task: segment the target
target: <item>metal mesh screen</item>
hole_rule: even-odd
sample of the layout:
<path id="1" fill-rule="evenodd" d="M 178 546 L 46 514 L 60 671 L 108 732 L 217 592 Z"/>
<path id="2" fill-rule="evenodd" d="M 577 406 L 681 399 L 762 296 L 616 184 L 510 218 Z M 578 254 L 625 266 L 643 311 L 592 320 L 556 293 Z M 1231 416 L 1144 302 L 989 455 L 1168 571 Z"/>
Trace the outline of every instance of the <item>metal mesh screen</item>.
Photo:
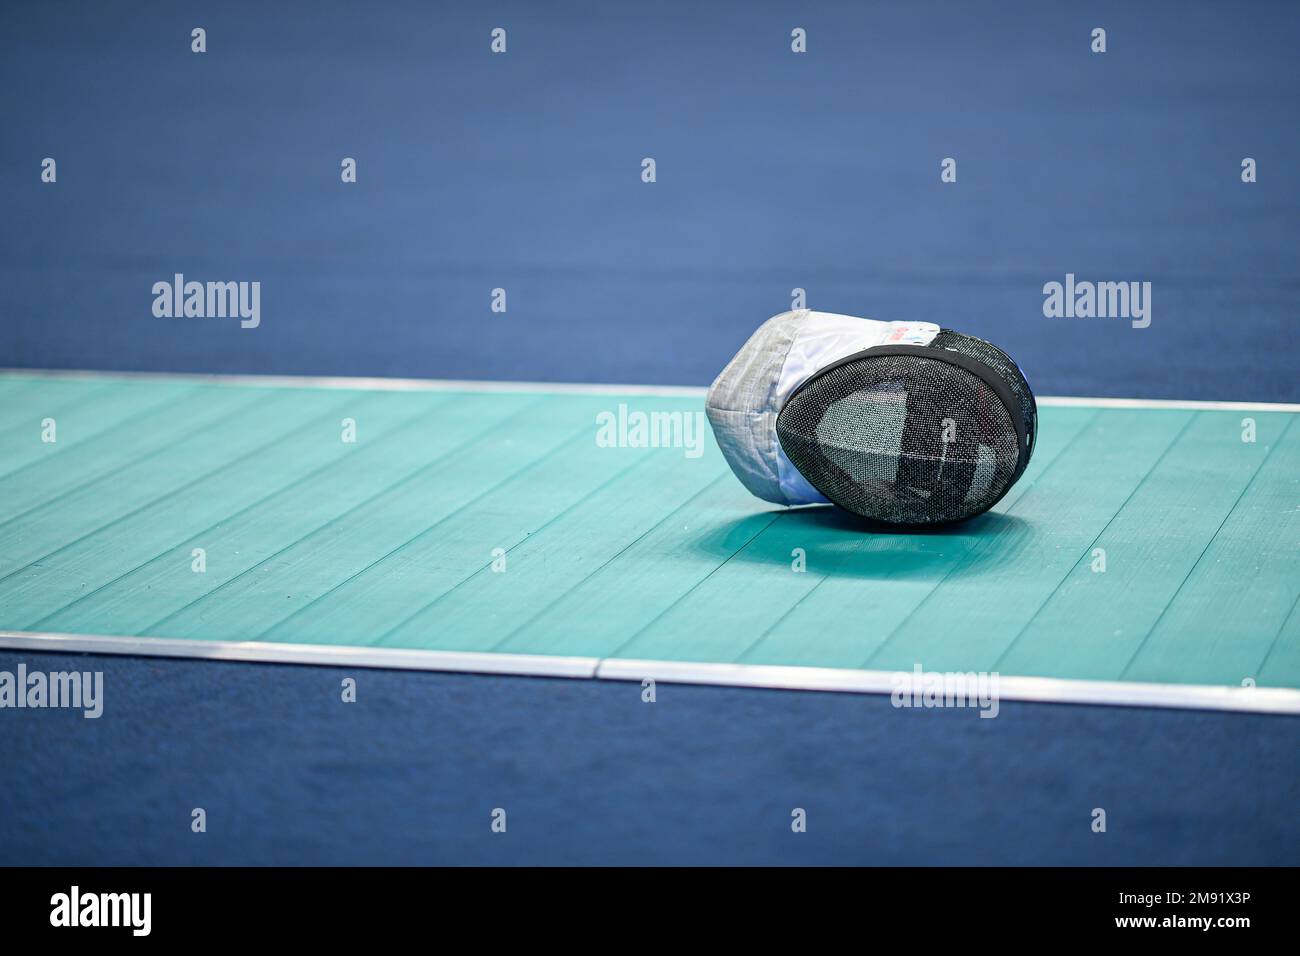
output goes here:
<path id="1" fill-rule="evenodd" d="M 1015 427 L 1004 401 L 981 378 L 964 369 L 936 359 L 913 354 L 862 357 L 834 367 L 813 378 L 794 394 L 778 416 L 777 429 L 781 446 L 796 468 L 830 501 L 858 515 L 888 523 L 931 524 L 968 518 L 994 505 L 1023 469 Z"/>
<path id="2" fill-rule="evenodd" d="M 947 349 L 977 359 L 994 370 L 1010 389 L 1017 402 L 1025 424 L 1028 448 L 1032 451 L 1036 432 L 1036 404 L 1031 388 L 1017 365 L 1008 355 L 995 345 L 982 339 L 944 329 L 930 343 L 931 347 Z M 1028 456 L 1024 457 L 1020 471 L 1027 464 Z"/>

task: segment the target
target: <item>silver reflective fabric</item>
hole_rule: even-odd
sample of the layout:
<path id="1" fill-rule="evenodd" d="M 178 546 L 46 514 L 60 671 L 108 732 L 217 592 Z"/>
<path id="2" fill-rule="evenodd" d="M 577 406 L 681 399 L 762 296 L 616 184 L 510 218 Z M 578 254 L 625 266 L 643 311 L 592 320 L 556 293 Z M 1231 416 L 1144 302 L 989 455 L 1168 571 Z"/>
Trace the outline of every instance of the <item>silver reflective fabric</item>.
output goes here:
<path id="1" fill-rule="evenodd" d="M 725 459 L 746 488 L 759 498 L 781 504 L 790 504 L 781 490 L 777 458 L 780 450 L 776 432 L 777 395 L 782 369 L 796 334 L 808 314 L 806 310 L 777 315 L 760 326 L 714 381 L 706 397 L 706 411 Z"/>

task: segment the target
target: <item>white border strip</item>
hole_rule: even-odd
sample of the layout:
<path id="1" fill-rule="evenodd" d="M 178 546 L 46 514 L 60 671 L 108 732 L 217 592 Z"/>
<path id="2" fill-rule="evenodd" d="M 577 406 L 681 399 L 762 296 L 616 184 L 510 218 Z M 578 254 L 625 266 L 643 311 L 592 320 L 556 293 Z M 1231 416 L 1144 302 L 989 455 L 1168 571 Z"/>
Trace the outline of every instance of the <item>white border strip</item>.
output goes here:
<path id="1" fill-rule="evenodd" d="M 591 679 L 596 676 L 597 658 L 324 645 L 259 642 L 224 642 L 146 637 L 130 637 L 7 631 L 0 631 L 0 648 L 46 652 L 84 653 L 336 666 Z"/>
<path id="2" fill-rule="evenodd" d="M 333 389 L 404 392 L 413 391 L 452 391 L 498 393 L 533 393 L 639 395 L 678 397 L 703 397 L 707 391 L 704 387 L 481 380 L 427 379 L 225 374 L 32 369 L 0 368 L 0 376 L 47 377 L 78 379 L 111 379 L 268 387 Z"/>
<path id="3" fill-rule="evenodd" d="M 1046 406 L 1151 409 L 1215 410 L 1243 410 L 1289 412 L 1300 412 L 1300 403 L 1284 403 L 1178 400 L 1122 398 L 1054 396 L 1043 396 L 1036 399 L 1037 404 Z"/>
<path id="4" fill-rule="evenodd" d="M 490 393 L 538 393 L 654 396 L 703 398 L 708 391 L 705 387 L 476 380 L 220 374 L 0 368 L 0 376 L 121 379 L 132 380 L 240 385 L 263 387 L 342 389 L 377 391 L 456 391 Z M 1300 403 L 1285 403 L 1053 396 L 1040 396 L 1036 403 L 1046 406 L 1151 409 L 1238 410 L 1300 412 Z"/>
<path id="5" fill-rule="evenodd" d="M 1300 715 L 1300 690 L 1295 689 L 1063 679 L 998 674 L 998 699 L 1058 703 L 1221 710 Z M 667 683 L 683 683 L 878 694 L 890 694 L 896 688 L 900 672 L 775 665 L 759 665 L 613 659 L 602 659 L 596 673 L 598 679 L 640 681 L 648 678 Z M 911 679 L 911 672 L 902 672 L 901 676 Z"/>
<path id="6" fill-rule="evenodd" d="M 890 694 L 896 686 L 896 672 L 813 667 L 571 657 L 258 642 L 223 642 L 143 637 L 124 637 L 9 631 L 0 631 L 0 649 L 277 663 L 364 667 L 462 673 L 632 681 L 653 679 L 657 682 L 868 694 Z M 999 675 L 999 699 L 1054 703 L 1195 709 L 1276 714 L 1300 714 L 1300 689 L 1264 688 L 1081 680 Z"/>

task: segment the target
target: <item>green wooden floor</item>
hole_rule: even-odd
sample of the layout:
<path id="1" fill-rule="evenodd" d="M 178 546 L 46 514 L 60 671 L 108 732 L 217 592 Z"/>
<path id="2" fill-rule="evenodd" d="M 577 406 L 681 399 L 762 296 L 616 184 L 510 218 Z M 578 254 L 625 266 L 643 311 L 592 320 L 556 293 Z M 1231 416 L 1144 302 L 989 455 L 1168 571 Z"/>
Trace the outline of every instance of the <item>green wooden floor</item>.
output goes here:
<path id="1" fill-rule="evenodd" d="M 1102 681 L 1300 688 L 1300 429 L 1290 411 L 1044 406 L 1039 446 L 1025 476 L 992 513 L 949 532 L 867 534 L 825 509 L 780 511 L 748 495 L 727 469 L 706 429 L 702 456 L 683 448 L 600 447 L 597 414 L 618 410 L 699 413 L 699 397 L 547 391 L 376 390 L 149 379 L 0 375 L 0 631 L 246 642 L 855 669 L 965 671 Z M 355 420 L 356 441 L 343 441 L 344 419 Z M 1254 419 L 1255 441 L 1243 441 L 1245 418 Z"/>

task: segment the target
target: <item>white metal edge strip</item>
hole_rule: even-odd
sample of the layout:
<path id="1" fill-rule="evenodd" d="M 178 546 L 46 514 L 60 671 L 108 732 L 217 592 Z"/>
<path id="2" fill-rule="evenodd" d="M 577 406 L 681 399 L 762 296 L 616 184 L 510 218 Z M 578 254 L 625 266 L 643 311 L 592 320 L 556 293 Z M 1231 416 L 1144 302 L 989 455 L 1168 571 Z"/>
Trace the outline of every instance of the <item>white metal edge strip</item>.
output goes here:
<path id="1" fill-rule="evenodd" d="M 0 649 L 186 658 L 253 662 L 348 666 L 522 676 L 598 679 L 640 682 L 647 678 L 663 682 L 831 692 L 891 694 L 900 676 L 895 672 L 812 667 L 549 656 L 258 642 L 221 642 L 162 638 L 80 635 L 0 630 Z M 1254 688 L 1062 679 L 999 675 L 998 699 L 1038 702 L 1218 710 L 1280 714 L 1300 714 L 1300 690 L 1285 688 Z"/>
<path id="2" fill-rule="evenodd" d="M 1289 412 L 1300 412 L 1300 403 L 1278 403 L 1256 402 L 1179 400 L 1091 397 L 1043 396 L 1036 398 L 1036 403 L 1043 406 L 1154 409 L 1213 410 L 1243 410 Z"/>
<path id="3" fill-rule="evenodd" d="M 1282 714 L 1300 714 L 1300 690 L 1285 688 L 1260 688 L 1105 681 L 998 675 L 998 696 L 1000 700 L 1243 711 Z M 639 681 L 649 678 L 667 683 L 684 683 L 881 694 L 891 694 L 901 679 L 911 679 L 912 673 L 794 666 L 612 659 L 601 659 L 596 676 L 601 679 Z"/>
<path id="4" fill-rule="evenodd" d="M 492 653 L 259 642 L 223 642 L 163 638 L 84 635 L 9 631 L 0 631 L 0 648 L 19 650 L 168 657 L 255 662 L 345 666 L 548 677 L 595 678 L 597 658 Z"/>
<path id="5" fill-rule="evenodd" d="M 321 376 L 255 375 L 0 368 L 0 375 L 17 376 L 79 378 L 117 378 L 133 380 L 185 381 L 270 387 L 372 390 L 385 391 L 466 391 L 470 392 L 638 395 L 673 397 L 702 397 L 708 392 L 706 387 L 570 383 L 481 380 L 424 379 Z M 1240 410 L 1300 412 L 1300 403 L 1243 402 L 1059 396 L 1041 396 L 1036 399 L 1039 405 L 1108 408 L 1215 410 Z"/>
<path id="6" fill-rule="evenodd" d="M 479 380 L 387 378 L 350 377 L 148 372 L 0 368 L 0 375 L 89 379 L 102 378 L 170 382 L 185 382 L 272 387 L 367 390 L 374 391 L 458 391 L 496 393 L 619 394 L 650 395 L 672 397 L 704 397 L 707 388 L 691 386 L 620 385 L 616 384 Z"/>

